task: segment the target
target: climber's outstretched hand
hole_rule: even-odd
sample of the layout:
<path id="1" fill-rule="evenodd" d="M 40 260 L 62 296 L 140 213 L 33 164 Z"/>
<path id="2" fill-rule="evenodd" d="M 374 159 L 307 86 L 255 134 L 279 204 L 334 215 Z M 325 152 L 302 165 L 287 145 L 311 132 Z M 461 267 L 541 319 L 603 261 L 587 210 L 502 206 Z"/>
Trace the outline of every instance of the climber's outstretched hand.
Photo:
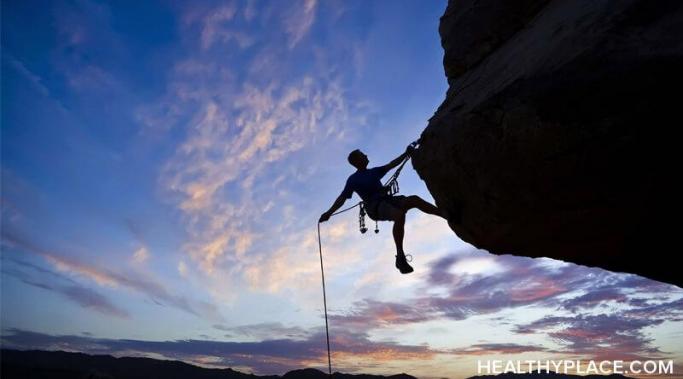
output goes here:
<path id="1" fill-rule="evenodd" d="M 321 223 L 329 220 L 331 216 L 328 212 L 326 212 L 322 214 L 319 219 L 319 223 Z"/>

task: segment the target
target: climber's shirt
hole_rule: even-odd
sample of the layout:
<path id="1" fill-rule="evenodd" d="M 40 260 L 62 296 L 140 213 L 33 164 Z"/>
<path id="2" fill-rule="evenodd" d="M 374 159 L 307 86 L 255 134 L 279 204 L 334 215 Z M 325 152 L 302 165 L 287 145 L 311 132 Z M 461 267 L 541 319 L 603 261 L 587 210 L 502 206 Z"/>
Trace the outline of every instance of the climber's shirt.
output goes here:
<path id="1" fill-rule="evenodd" d="M 370 168 L 371 169 L 358 170 L 347 179 L 346 184 L 340 196 L 349 199 L 352 197 L 352 193 L 355 192 L 362 198 L 364 202 L 369 202 L 385 195 L 385 191 L 381 181 L 382 177 L 389 171 L 389 168 L 385 166 Z"/>

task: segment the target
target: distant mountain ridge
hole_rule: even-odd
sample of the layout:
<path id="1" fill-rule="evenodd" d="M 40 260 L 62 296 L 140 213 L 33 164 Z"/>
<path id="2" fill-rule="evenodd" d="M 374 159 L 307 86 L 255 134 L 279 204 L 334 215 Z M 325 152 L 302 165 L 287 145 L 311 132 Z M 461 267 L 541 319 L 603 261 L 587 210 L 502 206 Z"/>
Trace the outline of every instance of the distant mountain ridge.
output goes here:
<path id="1" fill-rule="evenodd" d="M 327 374 L 319 370 L 310 368 L 290 371 L 282 376 L 275 375 L 261 376 L 242 373 L 229 368 L 223 369 L 204 368 L 179 361 L 163 360 L 138 357 L 122 357 L 118 358 L 108 355 L 91 355 L 73 352 L 32 350 L 22 351 L 18 350 L 2 349 L 0 353 L 0 376 L 4 379 L 36 379 L 40 378 L 61 379 L 87 378 L 92 379 L 211 379 L 310 379 L 328 378 Z M 406 374 L 387 376 L 361 374 L 357 375 L 345 374 L 334 372 L 333 377 L 339 379 L 417 379 Z"/>
<path id="2" fill-rule="evenodd" d="M 222 369 L 205 368 L 178 361 L 165 360 L 137 357 L 122 357 L 118 358 L 108 355 L 92 355 L 81 353 L 58 351 L 29 350 L 25 351 L 6 349 L 0 349 L 0 378 L 5 379 L 75 379 L 154 379 L 158 378 L 169 379 L 320 379 L 329 377 L 325 372 L 311 368 L 292 370 L 281 376 L 277 375 L 260 376 L 238 372 L 230 368 Z M 629 379 L 622 375 L 591 375 L 583 376 L 555 373 L 544 373 L 517 374 L 509 373 L 494 375 L 473 376 L 468 379 Z M 388 376 L 361 374 L 345 374 L 336 372 L 331 376 L 336 379 L 418 379 L 410 375 L 402 374 Z"/>

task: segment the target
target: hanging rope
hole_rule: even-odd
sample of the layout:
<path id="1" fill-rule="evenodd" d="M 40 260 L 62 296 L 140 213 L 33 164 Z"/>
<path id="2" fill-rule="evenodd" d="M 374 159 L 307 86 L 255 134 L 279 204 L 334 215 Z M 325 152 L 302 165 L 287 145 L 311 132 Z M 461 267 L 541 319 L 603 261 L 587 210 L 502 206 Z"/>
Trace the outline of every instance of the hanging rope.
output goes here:
<path id="1" fill-rule="evenodd" d="M 324 306 L 325 325 L 326 333 L 327 352 L 328 358 L 328 374 L 332 376 L 331 359 L 331 353 L 329 335 L 329 326 L 327 309 L 326 298 L 326 292 L 323 260 L 322 247 L 320 229 L 320 221 L 317 225 L 317 230 L 319 249 L 321 272 Z M 362 205 L 362 201 L 354 205 L 336 212 L 331 215 L 332 216 L 340 214 L 348 211 L 354 208 Z"/>
<path id="2" fill-rule="evenodd" d="M 331 363 L 331 352 L 330 348 L 329 335 L 328 318 L 326 300 L 326 293 L 323 262 L 322 249 L 320 230 L 320 221 L 317 225 L 318 240 L 319 244 L 320 262 L 321 268 L 322 284 L 324 304 L 325 327 L 326 331 L 327 352 L 328 358 L 328 373 L 331 377 L 332 374 Z"/>

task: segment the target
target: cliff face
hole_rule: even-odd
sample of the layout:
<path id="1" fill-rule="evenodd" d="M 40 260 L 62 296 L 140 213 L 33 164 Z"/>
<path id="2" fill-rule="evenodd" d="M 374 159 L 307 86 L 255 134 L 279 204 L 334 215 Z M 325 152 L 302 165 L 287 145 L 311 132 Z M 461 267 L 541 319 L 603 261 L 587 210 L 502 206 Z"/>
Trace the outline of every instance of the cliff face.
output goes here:
<path id="1" fill-rule="evenodd" d="M 670 261 L 682 253 L 676 244 L 679 193 L 672 187 L 680 176 L 677 155 L 681 141 L 676 138 L 683 112 L 683 1 L 624 0 L 615 2 L 586 0 L 557 1 L 539 0 L 450 0 L 440 25 L 445 70 L 450 86 L 445 99 L 423 133 L 422 144 L 413 157 L 413 165 L 436 200 L 438 206 L 452 213 L 462 208 L 462 222 L 448 221 L 452 229 L 464 240 L 493 253 L 552 258 L 622 272 L 630 272 L 683 287 L 683 277 Z"/>

